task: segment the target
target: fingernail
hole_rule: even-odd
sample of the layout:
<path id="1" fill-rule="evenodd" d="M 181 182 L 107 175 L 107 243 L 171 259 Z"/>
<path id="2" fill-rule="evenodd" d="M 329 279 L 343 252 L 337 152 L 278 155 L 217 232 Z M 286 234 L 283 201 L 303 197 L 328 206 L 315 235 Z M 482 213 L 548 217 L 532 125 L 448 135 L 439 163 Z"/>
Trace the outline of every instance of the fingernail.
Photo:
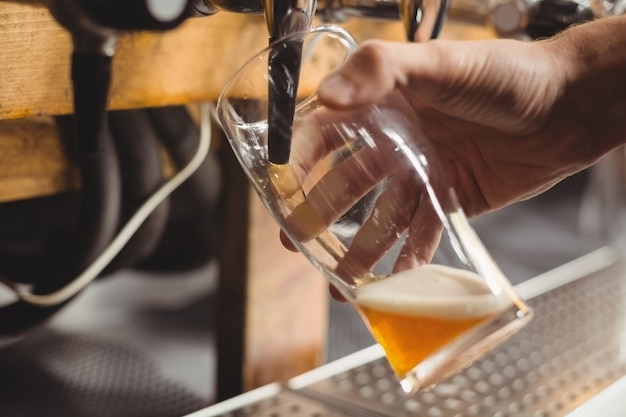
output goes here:
<path id="1" fill-rule="evenodd" d="M 326 100 L 330 100 L 338 104 L 349 104 L 355 95 L 356 89 L 353 83 L 345 77 L 339 74 L 335 74 L 323 81 L 320 86 L 318 93 L 320 97 Z"/>
<path id="2" fill-rule="evenodd" d="M 306 242 L 316 237 L 324 231 L 327 226 L 325 224 L 323 220 L 311 205 L 306 201 L 305 201 L 294 209 L 291 215 L 288 219 L 288 228 L 297 239 L 303 242 Z"/>
<path id="3" fill-rule="evenodd" d="M 293 168 L 293 166 L 289 164 L 275 164 L 270 162 L 268 166 L 268 170 L 270 181 L 274 191 L 276 192 L 281 199 L 288 199 L 298 192 L 302 190 L 299 179 Z"/>

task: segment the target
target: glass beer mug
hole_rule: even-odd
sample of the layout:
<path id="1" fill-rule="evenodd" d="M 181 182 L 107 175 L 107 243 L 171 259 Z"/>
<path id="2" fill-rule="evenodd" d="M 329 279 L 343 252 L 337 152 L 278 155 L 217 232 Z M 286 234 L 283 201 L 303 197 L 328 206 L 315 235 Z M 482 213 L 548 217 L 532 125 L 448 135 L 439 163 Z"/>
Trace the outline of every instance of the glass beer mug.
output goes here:
<path id="1" fill-rule="evenodd" d="M 355 40 L 341 28 L 328 25 L 290 35 L 251 58 L 227 83 L 217 103 L 218 118 L 232 148 L 258 195 L 290 240 L 360 314 L 375 338 L 384 349 L 389 363 L 397 375 L 404 391 L 411 392 L 432 386 L 468 365 L 521 328 L 533 315 L 496 265 L 468 222 L 446 178 L 446 172 L 434 147 L 420 130 L 419 117 L 398 91 L 373 105 L 354 111 L 337 111 L 322 107 L 316 97 L 316 88 L 323 78 L 341 65 L 357 47 Z M 282 51 L 295 51 L 301 59 L 301 65 L 275 59 Z M 297 99 L 291 110 L 288 102 L 275 103 L 288 88 Z"/>

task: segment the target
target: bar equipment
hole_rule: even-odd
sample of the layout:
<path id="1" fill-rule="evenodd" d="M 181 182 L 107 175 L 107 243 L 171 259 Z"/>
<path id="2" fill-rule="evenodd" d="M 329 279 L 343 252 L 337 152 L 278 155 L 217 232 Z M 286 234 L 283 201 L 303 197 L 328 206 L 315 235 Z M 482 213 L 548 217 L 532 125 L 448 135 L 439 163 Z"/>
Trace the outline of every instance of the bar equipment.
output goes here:
<path id="1" fill-rule="evenodd" d="M 437 37 L 445 20 L 449 5 L 449 0 L 439 0 L 427 3 L 417 0 L 303 0 L 276 1 L 250 0 L 194 0 L 192 15 L 197 16 L 207 16 L 215 14 L 221 11 L 250 14 L 261 14 L 265 16 L 270 36 L 278 34 L 276 28 L 288 18 L 295 19 L 295 15 L 300 14 L 306 24 L 310 22 L 315 14 L 323 23 L 340 23 L 352 18 L 358 18 L 394 21 L 400 20 L 403 24 L 407 39 L 411 41 L 421 41 Z M 293 25 L 291 30 L 298 30 Z"/>
<path id="2" fill-rule="evenodd" d="M 429 416 L 453 417 L 462 416 L 547 416 L 551 417 L 614 416 L 622 412 L 623 394 L 626 390 L 626 363 L 624 359 L 626 292 L 623 254 L 610 247 L 603 247 L 518 285 L 515 289 L 537 313 L 536 319 L 506 342 L 463 371 L 431 390 L 405 395 L 393 381 L 394 376 L 379 346 L 371 346 L 292 379 L 284 384 L 270 384 L 191 414 L 186 417 L 217 417 L 271 415 L 278 417 L 309 415 L 334 416 L 369 416 L 400 417 Z"/>
<path id="3" fill-rule="evenodd" d="M 341 22 L 352 16 L 398 20 L 403 22 L 407 39 L 411 41 L 423 41 L 436 37 L 439 33 L 447 12 L 448 0 L 437 0 L 431 3 L 414 0 L 378 1 L 322 1 L 312 0 L 268 1 L 250 0 L 231 1 L 215 0 L 196 0 L 194 10 L 197 15 L 211 15 L 220 10 L 226 10 L 238 12 L 264 14 L 268 28 L 270 44 L 290 33 L 310 28 L 315 12 L 326 22 Z M 291 128 L 295 104 L 294 93 L 299 80 L 293 76 L 281 82 L 275 75 L 274 84 L 270 85 L 270 106 L 268 111 L 270 135 L 269 156 L 274 163 L 283 164 L 288 160 L 291 141 Z M 271 69 L 288 65 L 290 74 L 299 74 L 301 46 L 295 41 L 289 44 L 283 42 L 281 50 L 274 50 L 268 65 Z"/>
<path id="4" fill-rule="evenodd" d="M 623 0 L 597 1 L 559 0 L 457 0 L 450 6 L 449 17 L 461 20 L 466 20 L 492 28 L 498 37 L 511 38 L 528 41 L 552 36 L 572 25 L 583 23 L 590 20 L 624 14 L 625 6 Z"/>
<path id="5" fill-rule="evenodd" d="M 358 44 L 346 32 L 332 26 L 320 26 L 283 38 L 249 60 L 227 84 L 218 102 L 217 108 L 222 127 L 242 167 L 260 198 L 291 241 L 357 310 L 382 346 L 405 391 L 412 392 L 431 387 L 468 365 L 521 328 L 531 319 L 532 312 L 517 296 L 470 226 L 448 182 L 436 148 L 420 130 L 419 117 L 397 92 L 376 104 L 353 112 L 333 111 L 320 105 L 316 96 L 317 85 L 326 75 L 344 62 Z M 291 148 L 288 160 L 277 163 L 271 160 L 271 87 L 277 79 L 280 84 L 295 85 L 297 102 L 290 134 Z M 301 44 L 302 58 L 298 82 L 293 82 L 292 67 L 269 68 L 272 53 L 294 42 Z"/>
<path id="6" fill-rule="evenodd" d="M 11 326 L 4 331 L 14 332 L 42 321 L 60 308 L 97 276 L 99 272 L 87 274 L 91 278 L 82 280 L 80 285 L 75 277 L 92 266 L 94 261 L 114 239 L 120 212 L 119 174 L 114 157 L 115 153 L 106 129 L 106 112 L 112 64 L 118 33 L 138 30 L 163 31 L 173 29 L 190 17 L 212 15 L 222 10 L 251 14 L 265 14 L 271 41 L 296 31 L 308 29 L 316 12 L 325 19 L 344 19 L 348 16 L 376 17 L 390 19 L 402 19 L 407 29 L 407 37 L 413 41 L 419 31 L 435 37 L 445 16 L 447 3 L 437 1 L 435 9 L 424 10 L 421 2 L 414 0 L 401 0 L 389 2 L 321 2 L 319 8 L 316 0 L 269 1 L 237 0 L 173 0 L 164 2 L 152 0 L 14 0 L 19 3 L 46 6 L 59 23 L 71 33 L 74 49 L 71 59 L 75 114 L 73 129 L 81 156 L 82 208 L 73 237 L 63 253 L 50 254 L 48 271 L 58 271 L 48 277 L 37 273 L 21 274 L 32 265 L 42 263 L 11 257 L 12 267 L 5 284 L 14 289 L 21 288 L 21 284 L 35 285 L 32 295 L 66 294 L 61 297 L 51 297 L 40 303 L 23 289 L 15 291 L 19 300 L 5 310 L 8 314 L 29 317 L 16 326 Z M 277 121 L 293 112 L 294 98 L 291 90 L 275 90 L 275 109 L 271 111 Z M 275 58 L 278 64 L 292 66 L 292 73 L 297 73 L 300 58 L 297 45 L 293 45 L 289 50 L 277 51 Z M 278 149 L 284 154 L 290 146 L 282 146 L 279 141 Z M 435 16 L 435 19 L 421 19 L 427 16 Z M 32 303 L 40 305 L 33 310 Z M 285 158 L 279 155 L 277 161 Z M 13 319 L 6 323 L 16 323 Z"/>
<path id="7" fill-rule="evenodd" d="M 92 274 L 87 274 L 83 284 L 78 285 L 80 274 L 90 267 L 116 236 L 120 212 L 120 177 L 115 150 L 108 133 L 106 110 L 116 41 L 119 31 L 146 30 L 169 30 L 183 22 L 189 15 L 190 0 L 174 0 L 166 3 L 143 0 L 119 1 L 46 0 L 42 1 L 24 1 L 25 4 L 44 4 L 55 18 L 72 36 L 73 50 L 70 58 L 74 108 L 73 118 L 66 126 L 73 140 L 72 147 L 79 168 L 81 184 L 80 207 L 76 220 L 67 240 L 59 243 L 42 257 L 22 256 L 9 256 L 3 263 L 4 273 L 9 277 L 2 282 L 16 293 L 18 300 L 0 309 L 1 334 L 17 333 L 45 320 L 69 302 L 87 283 L 96 278 L 101 269 Z M 39 273 L 42 263 L 47 274 Z M 16 315 L 21 320 L 13 320 Z M 73 287 L 72 291 L 63 291 Z"/>

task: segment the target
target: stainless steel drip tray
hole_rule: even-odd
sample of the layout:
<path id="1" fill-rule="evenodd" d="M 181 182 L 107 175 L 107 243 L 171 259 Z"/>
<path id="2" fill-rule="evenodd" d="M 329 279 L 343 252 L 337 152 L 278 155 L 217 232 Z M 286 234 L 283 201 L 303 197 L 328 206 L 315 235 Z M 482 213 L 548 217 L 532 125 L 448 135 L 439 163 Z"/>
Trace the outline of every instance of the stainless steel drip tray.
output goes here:
<path id="1" fill-rule="evenodd" d="M 613 249 L 605 247 L 517 286 L 517 290 L 535 310 L 535 318 L 530 324 L 504 344 L 471 366 L 430 391 L 409 395 L 403 393 L 385 359 L 381 348 L 375 345 L 292 379 L 286 386 L 273 384 L 194 413 L 189 417 L 242 417 L 246 416 L 265 417 L 333 417 L 342 416 L 368 417 L 373 416 L 406 417 L 472 417 L 559 417 L 614 416 L 603 409 L 626 416 L 626 290 L 626 260 Z"/>
<path id="2" fill-rule="evenodd" d="M 623 417 L 626 409 L 626 377 L 623 377 L 593 397 L 569 414 L 568 417 Z"/>

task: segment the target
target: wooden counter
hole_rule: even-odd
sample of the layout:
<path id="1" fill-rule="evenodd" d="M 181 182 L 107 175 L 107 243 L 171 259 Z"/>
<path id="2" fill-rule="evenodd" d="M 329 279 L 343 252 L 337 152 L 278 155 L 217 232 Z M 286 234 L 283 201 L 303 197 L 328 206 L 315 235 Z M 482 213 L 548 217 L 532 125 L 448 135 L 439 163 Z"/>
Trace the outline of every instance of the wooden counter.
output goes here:
<path id="1" fill-rule="evenodd" d="M 137 33 L 120 35 L 114 62 L 113 82 L 110 94 L 110 109 L 116 109 L 165 105 L 216 99 L 227 78 L 247 58 L 267 44 L 267 35 L 263 17 L 235 14 L 222 12 L 210 17 L 190 19 L 177 29 L 163 33 Z M 69 60 L 71 42 L 69 34 L 53 20 L 46 8 L 0 2 L 0 54 L 0 119 L 9 119 L 40 115 L 66 114 L 72 112 Z M 358 40 L 374 37 L 398 40 L 405 40 L 401 24 L 372 21 L 353 20 L 344 24 Z M 490 36 L 490 32 L 482 28 L 448 22 L 441 37 L 452 38 L 478 38 Z"/>
<path id="2" fill-rule="evenodd" d="M 76 186 L 66 163 L 59 156 L 60 149 L 54 148 L 55 134 L 53 127 L 47 130 L 45 121 L 35 121 L 33 127 L 27 127 L 30 122 L 11 123 L 5 120 L 39 116 L 67 114 L 72 112 L 72 93 L 69 64 L 71 49 L 70 36 L 50 15 L 46 8 L 0 2 L 0 156 L 2 162 L 8 153 L 18 158 L 0 163 L 0 202 L 51 194 Z M 210 17 L 190 19 L 177 29 L 163 33 L 137 33 L 120 35 L 114 60 L 113 77 L 109 101 L 109 109 L 122 109 L 179 104 L 209 100 L 216 100 L 227 79 L 247 58 L 267 44 L 267 34 L 263 17 L 225 13 L 219 13 Z M 358 40 L 376 37 L 395 40 L 405 40 L 401 23 L 353 20 L 344 24 Z M 444 27 L 442 38 L 481 38 L 492 37 L 492 33 L 483 27 L 449 21 Z M 33 128 L 32 137 L 44 138 L 24 149 L 23 143 Z"/>

